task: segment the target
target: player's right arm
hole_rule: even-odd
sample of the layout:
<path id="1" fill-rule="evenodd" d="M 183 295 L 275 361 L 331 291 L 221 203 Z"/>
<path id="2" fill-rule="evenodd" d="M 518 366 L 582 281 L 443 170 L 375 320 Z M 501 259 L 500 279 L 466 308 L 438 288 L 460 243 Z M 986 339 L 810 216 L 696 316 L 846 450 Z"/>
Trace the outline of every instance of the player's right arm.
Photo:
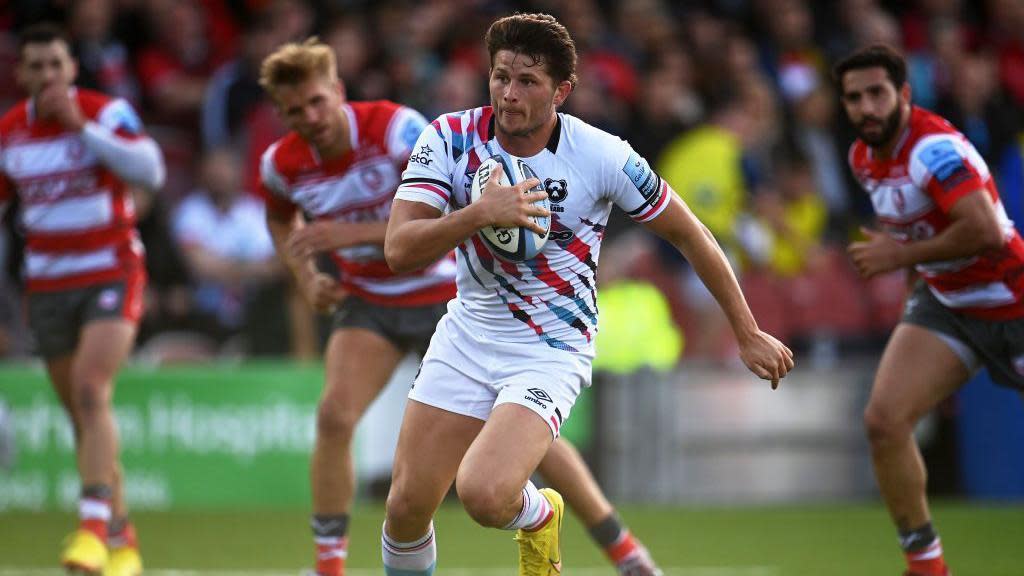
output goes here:
<path id="1" fill-rule="evenodd" d="M 924 138 L 912 149 L 909 169 L 910 177 L 918 187 L 925 191 L 949 218 L 950 224 L 940 232 L 930 237 L 901 243 L 885 233 L 862 228 L 867 240 L 851 244 L 849 251 L 856 267 L 861 275 L 867 278 L 903 267 L 973 257 L 1002 248 L 1008 239 L 996 204 L 986 187 L 981 171 L 984 163 L 972 148 L 954 136 L 943 134 Z"/>
<path id="2" fill-rule="evenodd" d="M 317 269 L 311 256 L 298 254 L 288 248 L 289 237 L 304 225 L 300 212 L 295 205 L 286 199 L 286 185 L 274 165 L 273 155 L 275 148 L 271 147 L 264 155 L 261 161 L 261 187 L 266 203 L 266 224 L 278 257 L 291 273 L 308 304 L 317 312 L 327 312 L 348 295 L 337 281 Z"/>
<path id="3" fill-rule="evenodd" d="M 498 185 L 499 177 L 491 176 L 479 200 L 459 210 L 448 211 L 453 180 L 451 159 L 446 152 L 449 148 L 439 121 L 423 129 L 414 150 L 430 150 L 419 161 L 409 163 L 393 204 L 386 234 L 384 250 L 389 267 L 396 273 L 409 272 L 423 268 L 442 258 L 470 236 L 486 226 L 513 227 L 525 226 L 541 234 L 545 231 L 531 221 L 530 216 L 545 216 L 548 212 L 534 203 L 548 196 L 545 192 L 526 192 L 540 183 L 537 179 L 531 179 L 509 187 Z"/>
<path id="4" fill-rule="evenodd" d="M 390 268 L 397 273 L 409 272 L 425 267 L 438 260 L 479 230 L 487 226 L 512 227 L 525 226 L 540 234 L 545 232 L 529 216 L 546 216 L 548 212 L 534 203 L 546 198 L 546 192 L 528 192 L 530 188 L 539 185 L 539 180 L 531 179 L 516 185 L 507 187 L 498 185 L 498 177 L 492 177 L 487 184 L 479 200 L 463 209 L 445 214 L 438 208 L 418 201 L 396 199 L 393 205 L 385 242 L 385 256 Z"/>

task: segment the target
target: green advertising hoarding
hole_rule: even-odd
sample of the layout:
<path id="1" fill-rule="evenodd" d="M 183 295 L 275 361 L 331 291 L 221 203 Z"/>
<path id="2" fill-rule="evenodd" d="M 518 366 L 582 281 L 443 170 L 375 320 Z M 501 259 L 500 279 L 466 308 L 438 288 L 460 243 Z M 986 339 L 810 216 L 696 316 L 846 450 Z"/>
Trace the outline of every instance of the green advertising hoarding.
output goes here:
<path id="1" fill-rule="evenodd" d="M 314 439 L 316 404 L 322 387 L 322 366 L 317 364 L 263 363 L 239 365 L 222 364 L 154 369 L 131 367 L 119 374 L 114 407 L 120 431 L 122 460 L 126 475 L 126 495 L 131 506 L 138 509 L 190 508 L 194 509 L 309 506 L 308 463 Z M 75 469 L 71 429 L 41 367 L 0 367 L 0 402 L 6 403 L 16 451 L 12 468 L 0 471 L 0 509 L 46 509 L 70 507 L 77 501 L 79 485 Z M 357 433 L 356 469 L 364 466 L 376 450 L 393 450 L 393 446 L 380 448 L 377 436 L 397 436 L 402 407 L 394 402 L 380 410 L 375 405 L 375 423 L 362 422 Z M 562 432 L 571 440 L 585 441 L 590 425 L 590 411 L 586 394 Z M 392 382 L 392 397 L 403 398 L 412 374 Z"/>

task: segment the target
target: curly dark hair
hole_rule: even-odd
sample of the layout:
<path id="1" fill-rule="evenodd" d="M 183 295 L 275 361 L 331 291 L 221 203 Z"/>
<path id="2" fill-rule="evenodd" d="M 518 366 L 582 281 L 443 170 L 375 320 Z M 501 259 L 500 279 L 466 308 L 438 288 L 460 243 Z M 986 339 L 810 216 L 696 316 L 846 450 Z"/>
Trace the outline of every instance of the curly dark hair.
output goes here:
<path id="1" fill-rule="evenodd" d="M 895 88 L 900 89 L 907 80 L 907 67 L 906 62 L 902 55 L 893 48 L 882 44 L 877 44 L 859 50 L 846 57 L 836 64 L 833 70 L 833 80 L 841 90 L 844 76 L 848 71 L 879 67 L 884 69 Z"/>

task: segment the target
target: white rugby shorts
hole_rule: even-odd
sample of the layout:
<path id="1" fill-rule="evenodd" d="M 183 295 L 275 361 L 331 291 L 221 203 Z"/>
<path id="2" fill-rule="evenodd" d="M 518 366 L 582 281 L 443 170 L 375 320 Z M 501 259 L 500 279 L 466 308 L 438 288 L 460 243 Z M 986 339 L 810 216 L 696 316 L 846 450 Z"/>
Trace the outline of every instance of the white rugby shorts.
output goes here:
<path id="1" fill-rule="evenodd" d="M 553 348 L 540 341 L 519 343 L 493 341 L 449 312 L 439 322 L 409 395 L 410 399 L 451 412 L 486 421 L 494 408 L 501 403 L 514 403 L 532 410 L 542 418 L 556 438 L 582 388 L 591 384 L 593 351 L 573 352 Z"/>

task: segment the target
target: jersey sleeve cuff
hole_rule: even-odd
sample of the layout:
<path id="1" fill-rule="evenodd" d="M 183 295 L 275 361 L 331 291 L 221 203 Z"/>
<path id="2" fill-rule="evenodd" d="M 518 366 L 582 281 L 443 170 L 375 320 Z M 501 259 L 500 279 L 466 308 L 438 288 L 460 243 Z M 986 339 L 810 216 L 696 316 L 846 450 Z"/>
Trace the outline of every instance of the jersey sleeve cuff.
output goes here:
<path id="1" fill-rule="evenodd" d="M 651 221 L 660 214 L 668 205 L 668 201 L 670 193 L 667 183 L 662 178 L 657 194 L 651 196 L 639 207 L 627 214 L 635 221 L 641 223 Z"/>
<path id="2" fill-rule="evenodd" d="M 406 180 L 399 187 L 395 194 L 395 198 L 409 201 L 414 201 L 428 204 L 442 211 L 449 205 L 451 194 L 449 186 L 440 181 L 414 181 Z"/>

